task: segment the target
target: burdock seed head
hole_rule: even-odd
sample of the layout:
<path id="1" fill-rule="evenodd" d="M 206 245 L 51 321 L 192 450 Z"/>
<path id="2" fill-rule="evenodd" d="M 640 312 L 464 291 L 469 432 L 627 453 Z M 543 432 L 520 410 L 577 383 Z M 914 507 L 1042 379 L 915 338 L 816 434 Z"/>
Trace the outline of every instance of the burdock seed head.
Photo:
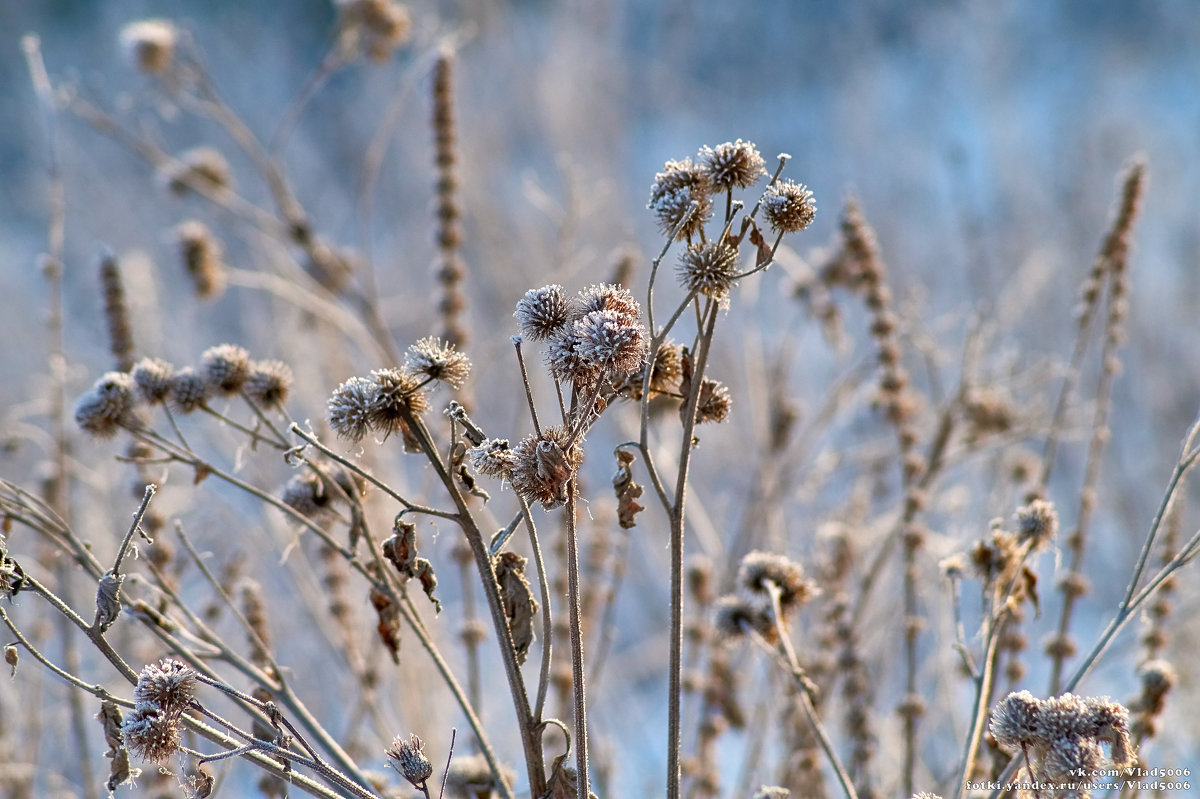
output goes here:
<path id="1" fill-rule="evenodd" d="M 332 394 L 328 402 L 329 422 L 332 429 L 341 437 L 357 442 L 361 440 L 369 430 L 371 410 L 378 390 L 377 384 L 372 380 L 355 376 L 339 385 Z"/>
<path id="2" fill-rule="evenodd" d="M 744 142 L 739 139 L 734 143 L 727 142 L 712 148 L 705 146 L 699 152 L 698 161 L 707 172 L 715 191 L 725 191 L 735 188 L 746 188 L 754 184 L 762 176 L 767 174 L 762 157 L 752 142 Z"/>
<path id="3" fill-rule="evenodd" d="M 264 408 L 282 408 L 293 384 L 293 375 L 289 366 L 282 361 L 276 360 L 252 361 L 249 368 L 243 388 L 247 396 L 254 402 Z"/>
<path id="4" fill-rule="evenodd" d="M 732 404 L 729 389 L 720 381 L 704 378 L 701 385 L 696 411 L 696 424 L 712 422 L 721 423 L 727 420 Z"/>
<path id="5" fill-rule="evenodd" d="M 711 193 L 713 188 L 707 169 L 692 163 L 690 158 L 681 161 L 668 161 L 664 167 L 664 171 L 656 174 L 647 208 L 654 212 L 661 230 L 668 235 L 679 226 L 694 201 L 699 204 L 676 235 L 676 239 L 681 241 L 697 234 L 712 215 Z"/>
<path id="6" fill-rule="evenodd" d="M 507 439 L 486 439 L 479 445 L 468 450 L 467 454 L 470 458 L 473 469 L 478 473 L 499 478 L 507 478 L 517 464 L 518 460 L 517 451 L 512 449 Z"/>
<path id="7" fill-rule="evenodd" d="M 990 723 L 990 730 L 997 743 L 1003 748 L 1010 751 L 1035 742 L 1039 734 L 1038 730 L 1041 702 L 1027 690 L 1008 694 L 993 710 Z"/>
<path id="8" fill-rule="evenodd" d="M 98 438 L 111 438 L 121 426 L 130 420 L 134 404 L 135 383 L 129 374 L 118 372 L 109 372 L 98 379 L 89 391 L 83 394 L 76 403 L 74 410 L 75 421 L 82 430 Z"/>
<path id="9" fill-rule="evenodd" d="M 781 608 L 786 612 L 806 602 L 817 593 L 816 585 L 805 578 L 802 566 L 782 555 L 753 550 L 744 557 L 738 571 L 738 583 L 751 594 L 768 595 L 768 583 L 779 588 Z"/>
<path id="10" fill-rule="evenodd" d="M 1041 499 L 1035 499 L 1027 505 L 1020 507 L 1016 512 L 1018 540 L 1022 543 L 1029 542 L 1031 550 L 1037 551 L 1045 548 L 1057 533 L 1059 524 L 1056 510 L 1051 502 Z"/>
<path id="11" fill-rule="evenodd" d="M 540 501 L 547 510 L 566 503 L 567 495 L 567 484 L 575 475 L 583 459 L 582 442 L 578 439 L 568 445 L 568 433 L 562 426 L 543 429 L 541 436 L 533 434 L 523 439 L 516 449 L 516 462 L 509 475 L 514 490 L 529 502 Z"/>
<path id="12" fill-rule="evenodd" d="M 122 737 L 127 749 L 144 760 L 160 762 L 166 759 L 179 749 L 181 742 L 181 720 L 179 716 L 166 715 L 158 705 L 147 702 L 140 702 L 124 719 L 121 726 Z"/>
<path id="13" fill-rule="evenodd" d="M 514 314 L 522 335 L 530 340 L 539 341 L 545 340 L 560 333 L 575 314 L 573 306 L 575 301 L 566 297 L 562 285 L 552 284 L 527 291 L 523 297 L 517 304 Z"/>
<path id="14" fill-rule="evenodd" d="M 419 737 L 411 733 L 407 741 L 397 735 L 389 748 L 385 750 L 386 756 L 392 761 L 391 765 L 407 780 L 416 788 L 423 788 L 427 780 L 432 776 L 433 770 L 432 763 L 423 752 L 424 744 Z"/>
<path id="15" fill-rule="evenodd" d="M 606 283 L 591 285 L 579 291 L 576 316 L 582 316 L 595 311 L 607 310 L 617 312 L 628 324 L 635 324 L 639 322 L 641 315 L 640 305 L 629 290 L 619 285 Z"/>
<path id="16" fill-rule="evenodd" d="M 648 344 L 646 330 L 636 319 L 630 323 L 629 317 L 615 310 L 597 310 L 587 314 L 574 323 L 575 336 L 578 342 L 576 351 L 583 360 L 605 371 L 621 373 L 628 373 L 640 370 L 645 360 Z"/>
<path id="17" fill-rule="evenodd" d="M 405 428 L 405 413 L 416 415 L 428 409 L 428 402 L 423 392 L 418 388 L 422 381 L 419 377 L 403 369 L 394 368 L 371 371 L 372 379 L 376 387 L 369 411 L 369 422 L 372 428 L 386 436 Z"/>
<path id="18" fill-rule="evenodd" d="M 171 379 L 171 388 L 169 399 L 172 407 L 175 411 L 185 414 L 190 413 L 202 407 L 210 396 L 210 385 L 204 376 L 189 366 L 178 370 Z"/>
<path id="19" fill-rule="evenodd" d="M 194 669 L 181 661 L 170 658 L 166 658 L 156 664 L 149 664 L 141 671 L 134 693 L 135 699 L 140 703 L 149 703 L 159 707 L 166 716 L 179 716 L 185 710 L 195 694 L 197 682 L 197 675 Z"/>
<path id="20" fill-rule="evenodd" d="M 762 199 L 764 218 L 775 231 L 782 233 L 801 231 L 808 227 L 815 218 L 816 208 L 812 193 L 805 185 L 789 180 L 782 180 L 770 185 Z"/>
<path id="21" fill-rule="evenodd" d="M 461 388 L 469 375 L 471 364 L 466 354 L 457 350 L 453 344 L 447 343 L 436 337 L 424 337 L 408 348 L 405 357 L 405 365 L 408 371 L 446 384 L 455 389 Z"/>
<path id="22" fill-rule="evenodd" d="M 386 60 L 392 52 L 408 42 L 412 27 L 411 15 L 405 6 L 392 0 L 334 0 L 339 13 L 338 44 L 344 55 L 351 57 L 365 58 L 378 62 Z"/>
<path id="23" fill-rule="evenodd" d="M 679 280 L 682 286 L 691 291 L 695 291 L 718 300 L 725 300 L 734 284 L 737 273 L 737 251 L 723 240 L 710 241 L 688 247 L 681 255 L 676 271 Z"/>
<path id="24" fill-rule="evenodd" d="M 120 31 L 119 40 L 132 66 L 149 75 L 160 75 L 166 72 L 173 62 L 178 36 L 177 30 L 171 22 L 161 19 L 144 19 L 127 24 Z"/>
<path id="25" fill-rule="evenodd" d="M 237 394 L 242 387 L 249 373 L 250 363 L 249 353 L 242 347 L 230 344 L 222 344 L 208 349 L 202 354 L 201 363 L 202 373 L 214 394 L 227 396 Z"/>
<path id="26" fill-rule="evenodd" d="M 135 364 L 130 373 L 136 387 L 138 396 L 149 405 L 159 404 L 165 402 L 170 393 L 174 367 L 165 360 L 153 358 L 143 358 Z"/>

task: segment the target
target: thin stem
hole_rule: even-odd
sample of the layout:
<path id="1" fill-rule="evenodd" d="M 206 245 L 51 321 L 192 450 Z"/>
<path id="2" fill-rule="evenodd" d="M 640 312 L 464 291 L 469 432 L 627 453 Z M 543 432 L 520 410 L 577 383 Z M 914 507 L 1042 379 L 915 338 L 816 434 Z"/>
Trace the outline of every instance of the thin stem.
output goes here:
<path id="1" fill-rule="evenodd" d="M 577 529 L 577 483 L 574 477 L 568 482 L 565 515 L 567 538 L 568 596 L 574 702 L 575 728 L 574 743 L 576 762 L 578 799 L 589 799 L 588 749 L 585 692 L 585 674 L 583 654 L 581 606 L 579 587 L 579 575 Z"/>
<path id="2" fill-rule="evenodd" d="M 119 576 L 121 563 L 134 535 L 140 526 L 149 504 L 157 489 L 156 485 L 152 483 L 146 485 L 143 498 L 139 507 L 134 515 L 133 521 L 120 546 L 111 572 L 113 576 Z"/>
<path id="3" fill-rule="evenodd" d="M 536 698 L 532 717 L 540 723 L 543 719 L 544 705 L 549 685 L 552 656 L 552 619 L 549 584 L 542 551 L 528 503 L 523 496 L 518 495 L 522 510 L 522 514 L 527 526 L 538 578 L 542 607 L 542 653 Z"/>

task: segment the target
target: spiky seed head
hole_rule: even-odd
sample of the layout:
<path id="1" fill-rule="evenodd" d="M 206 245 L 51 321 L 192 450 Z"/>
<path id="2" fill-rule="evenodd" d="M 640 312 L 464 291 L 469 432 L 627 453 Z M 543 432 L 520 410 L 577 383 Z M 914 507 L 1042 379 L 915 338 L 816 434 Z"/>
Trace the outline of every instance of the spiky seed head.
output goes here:
<path id="1" fill-rule="evenodd" d="M 168 398 L 171 404 L 171 409 L 179 413 L 191 413 L 203 407 L 211 395 L 211 388 L 204 376 L 188 365 L 175 372 L 171 379 L 171 392 Z"/>
<path id="2" fill-rule="evenodd" d="M 549 372 L 556 380 L 570 382 L 578 386 L 593 385 L 601 375 L 602 369 L 590 356 L 578 335 L 576 323 L 572 322 L 558 334 L 548 340 L 544 354 L 544 362 Z"/>
<path id="3" fill-rule="evenodd" d="M 155 358 L 143 358 L 135 364 L 130 373 L 136 387 L 137 393 L 141 400 L 150 405 L 159 404 L 165 402 L 171 390 L 171 382 L 174 372 L 174 367 L 167 361 Z"/>
<path id="4" fill-rule="evenodd" d="M 675 236 L 681 241 L 695 236 L 712 215 L 712 185 L 709 175 L 703 167 L 693 164 L 690 158 L 679 161 L 668 161 L 664 167 L 664 171 L 656 174 L 647 208 L 653 212 L 663 233 L 669 234 L 679 226 L 694 201 L 699 206 Z"/>
<path id="5" fill-rule="evenodd" d="M 134 693 L 136 701 L 156 705 L 166 716 L 179 716 L 187 707 L 195 695 L 197 684 L 197 673 L 192 667 L 181 661 L 171 658 L 166 658 L 157 663 L 146 665 L 140 673 Z"/>
<path id="6" fill-rule="evenodd" d="M 746 188 L 754 184 L 761 177 L 767 174 L 762 156 L 752 143 L 739 139 L 735 142 L 727 142 L 712 148 L 705 146 L 699 151 L 698 162 L 707 172 L 715 191 L 726 191 L 735 188 Z"/>
<path id="7" fill-rule="evenodd" d="M 328 402 L 329 423 L 332 429 L 341 437 L 356 442 L 361 441 L 371 427 L 371 414 L 378 391 L 378 384 L 373 380 L 355 376 L 339 385 L 332 394 Z"/>
<path id="8" fill-rule="evenodd" d="M 214 394 L 226 396 L 237 394 L 242 387 L 249 372 L 250 360 L 248 351 L 238 345 L 222 344 L 205 350 L 201 358 L 201 371 Z"/>
<path id="9" fill-rule="evenodd" d="M 780 604 L 785 612 L 804 603 L 817 593 L 815 585 L 804 577 L 803 566 L 782 555 L 760 551 L 752 551 L 743 558 L 738 571 L 738 583 L 751 594 L 768 595 L 768 584 L 776 586 L 780 593 Z"/>
<path id="10" fill-rule="evenodd" d="M 619 285 L 606 283 L 590 285 L 579 292 L 576 307 L 576 318 L 595 311 L 607 310 L 616 312 L 629 324 L 640 323 L 641 313 L 640 305 L 629 290 Z"/>
<path id="11" fill-rule="evenodd" d="M 404 420 L 405 412 L 415 415 L 428 409 L 428 402 L 425 395 L 418 387 L 422 382 L 419 377 L 399 368 L 388 368 L 371 371 L 371 378 L 375 385 L 374 397 L 369 410 L 369 423 L 374 430 L 387 436 L 398 431 L 402 431 L 406 424 Z"/>
<path id="12" fill-rule="evenodd" d="M 285 485 L 281 498 L 284 503 L 302 515 L 314 519 L 319 519 L 331 512 L 333 499 L 318 476 L 310 471 L 293 475 Z"/>
<path id="13" fill-rule="evenodd" d="M 547 510 L 564 504 L 567 498 L 567 484 L 575 475 L 583 459 L 582 441 L 578 439 L 568 445 L 568 433 L 563 427 L 552 427 L 543 430 L 541 435 L 532 434 L 521 441 L 516 450 L 516 462 L 509 475 L 514 490 L 529 502 L 540 501 Z"/>
<path id="14" fill-rule="evenodd" d="M 741 597 L 729 595 L 720 598 L 714 603 L 713 618 L 714 628 L 719 639 L 724 640 L 735 640 L 746 636 L 749 631 L 756 631 L 768 641 L 774 641 L 777 635 L 769 610 L 760 604 L 751 602 Z"/>
<path id="15" fill-rule="evenodd" d="M 264 408 L 282 408 L 294 382 L 292 370 L 287 364 L 279 360 L 263 360 L 252 362 L 249 366 L 243 390 L 252 401 Z"/>
<path id="16" fill-rule="evenodd" d="M 1035 499 L 1027 505 L 1020 507 L 1016 512 L 1018 540 L 1022 543 L 1028 543 L 1031 550 L 1037 551 L 1045 548 L 1058 532 L 1058 515 L 1052 503 L 1042 499 Z"/>
<path id="17" fill-rule="evenodd" d="M 98 379 L 89 391 L 85 392 L 78 400 L 74 408 L 75 421 L 82 430 L 98 438 L 111 438 L 122 425 L 130 421 L 134 405 L 135 384 L 130 374 L 119 372 L 109 372 Z"/>
<path id="18" fill-rule="evenodd" d="M 392 761 L 391 765 L 407 780 L 416 788 L 423 788 L 427 780 L 432 776 L 433 768 L 431 761 L 423 753 L 424 744 L 418 736 L 412 733 L 407 741 L 399 736 L 395 737 L 391 745 L 385 752 L 386 756 Z"/>
<path id="19" fill-rule="evenodd" d="M 725 300 L 736 281 L 738 256 L 737 251 L 723 239 L 718 241 L 710 241 L 688 247 L 681 255 L 676 270 L 677 276 L 681 285 L 690 291 L 695 291 L 718 300 Z"/>
<path id="20" fill-rule="evenodd" d="M 575 300 L 566 296 L 561 285 L 552 284 L 529 290 L 518 302 L 514 314 L 522 335 L 530 340 L 539 341 L 548 339 L 560 333 L 575 314 Z"/>
<path id="21" fill-rule="evenodd" d="M 471 364 L 466 354 L 458 351 L 452 343 L 447 343 L 436 337 L 423 337 L 407 349 L 405 357 L 405 366 L 409 372 L 442 382 L 455 389 L 461 388 L 469 375 Z"/>
<path id="22" fill-rule="evenodd" d="M 811 224 L 815 217 L 816 207 L 812 192 L 805 185 L 789 180 L 777 181 L 769 186 L 762 200 L 763 217 L 774 230 L 781 233 L 796 232 L 803 230 Z"/>
<path id="23" fill-rule="evenodd" d="M 119 34 L 119 41 L 132 66 L 148 75 L 160 75 L 166 72 L 173 62 L 179 33 L 170 21 L 162 19 L 146 19 L 129 23 L 122 28 Z"/>
<path id="24" fill-rule="evenodd" d="M 628 321 L 627 316 L 615 310 L 597 310 L 583 316 L 572 325 L 578 342 L 576 350 L 582 359 L 605 371 L 627 374 L 639 370 L 644 363 L 648 345 L 646 330 L 640 323 Z"/>
<path id="25" fill-rule="evenodd" d="M 516 450 L 512 449 L 507 439 L 486 439 L 479 445 L 468 450 L 467 454 L 471 461 L 473 469 L 478 473 L 499 478 L 507 478 L 517 463 L 518 459 Z"/>
<path id="26" fill-rule="evenodd" d="M 182 721 L 178 715 L 167 715 L 158 705 L 148 702 L 139 702 L 133 711 L 125 717 L 121 725 L 122 737 L 127 749 L 144 760 L 158 762 L 164 761 L 180 748 L 181 740 L 180 730 Z"/>
<path id="27" fill-rule="evenodd" d="M 1039 736 L 1039 720 L 1042 703 L 1027 690 L 1009 694 L 996 705 L 992 712 L 989 729 L 999 745 L 1003 748 L 1010 751 L 1034 742 Z"/>

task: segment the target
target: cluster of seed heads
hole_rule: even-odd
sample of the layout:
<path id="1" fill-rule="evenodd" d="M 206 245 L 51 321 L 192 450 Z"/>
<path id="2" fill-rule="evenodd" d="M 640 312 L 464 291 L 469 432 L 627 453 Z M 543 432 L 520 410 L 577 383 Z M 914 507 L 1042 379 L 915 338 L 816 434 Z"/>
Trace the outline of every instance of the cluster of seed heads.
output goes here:
<path id="1" fill-rule="evenodd" d="M 753 630 L 772 644 L 779 639 L 772 594 L 776 595 L 780 610 L 785 616 L 808 601 L 819 592 L 816 584 L 806 578 L 802 565 L 782 555 L 753 550 L 743 558 L 737 577 L 738 593 L 720 598 L 715 604 L 715 627 L 722 637 L 738 638 Z"/>
<path id="2" fill-rule="evenodd" d="M 138 406 L 166 405 L 176 412 L 186 414 L 201 409 L 212 398 L 242 395 L 262 408 L 281 408 L 289 393 L 293 380 L 290 367 L 278 360 L 252 360 L 245 348 L 224 343 L 203 352 L 200 366 L 177 368 L 163 359 L 143 358 L 128 372 L 108 372 L 77 400 L 74 411 L 76 422 L 83 430 L 98 438 L 107 438 L 136 422 L 135 411 Z"/>
<path id="3" fill-rule="evenodd" d="M 162 761 L 179 749 L 183 714 L 194 697 L 197 683 L 197 674 L 189 665 L 176 660 L 167 658 L 156 664 L 147 665 L 139 675 L 134 695 L 136 703 L 134 710 L 122 721 L 121 730 L 125 745 L 131 752 L 148 761 Z"/>

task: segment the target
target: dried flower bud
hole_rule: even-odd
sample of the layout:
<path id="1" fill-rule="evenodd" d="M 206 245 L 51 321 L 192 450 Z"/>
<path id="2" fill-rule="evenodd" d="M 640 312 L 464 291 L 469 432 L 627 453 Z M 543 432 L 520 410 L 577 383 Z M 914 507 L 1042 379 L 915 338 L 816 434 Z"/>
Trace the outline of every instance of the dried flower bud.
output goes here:
<path id="1" fill-rule="evenodd" d="M 136 387 L 138 396 L 146 403 L 152 405 L 164 403 L 170 394 L 171 382 L 174 372 L 174 368 L 168 361 L 152 358 L 143 358 L 135 364 L 130 373 Z"/>
<path id="2" fill-rule="evenodd" d="M 412 25 L 411 17 L 406 7 L 392 0 L 335 0 L 339 12 L 338 29 L 338 42 L 340 50 L 348 57 L 366 58 L 378 62 L 384 61 L 397 49 L 405 44 L 410 36 Z"/>
<path id="3" fill-rule="evenodd" d="M 775 231 L 782 233 L 801 231 L 808 227 L 814 219 L 817 208 L 813 199 L 813 193 L 803 185 L 789 180 L 777 181 L 769 186 L 763 197 L 762 204 L 764 218 Z"/>
<path id="4" fill-rule="evenodd" d="M 698 161 L 709 175 L 713 188 L 717 191 L 726 191 L 735 188 L 746 188 L 754 184 L 761 177 L 767 174 L 762 157 L 752 142 L 744 142 L 740 139 L 733 143 L 727 142 L 712 148 L 705 146 L 699 152 Z"/>
<path id="5" fill-rule="evenodd" d="M 210 385 L 201 374 L 191 367 L 184 367 L 176 372 L 171 380 L 170 401 L 172 408 L 179 413 L 188 414 L 204 406 L 210 395 Z"/>
<path id="6" fill-rule="evenodd" d="M 517 463 L 518 459 L 516 450 L 512 449 L 507 439 L 487 439 L 478 446 L 468 449 L 467 454 L 471 461 L 472 468 L 478 473 L 497 478 L 507 478 Z"/>
<path id="7" fill-rule="evenodd" d="M 575 314 L 575 300 L 567 298 L 561 285 L 552 284 L 527 291 L 523 297 L 517 304 L 514 314 L 522 335 L 531 340 L 539 341 L 548 339 L 560 333 Z"/>
<path id="8" fill-rule="evenodd" d="M 101 578 L 99 582 L 96 599 L 96 611 L 95 624 L 101 632 L 107 631 L 119 616 L 120 612 L 120 588 L 125 579 L 125 575 L 115 575 L 111 572 L 107 572 Z"/>
<path id="9" fill-rule="evenodd" d="M 453 344 L 445 343 L 435 337 L 424 337 L 408 348 L 405 358 L 405 366 L 409 372 L 442 382 L 455 389 L 461 388 L 470 372 L 471 362 L 464 353 L 457 351 Z"/>
<path id="10" fill-rule="evenodd" d="M 1041 703 L 1028 691 L 1011 693 L 998 703 L 992 713 L 989 729 L 999 745 L 1009 751 L 1034 742 L 1038 735 L 1038 723 Z"/>
<path id="11" fill-rule="evenodd" d="M 416 788 L 423 789 L 427 780 L 431 777 L 433 770 L 432 763 L 423 753 L 423 742 L 415 734 L 411 734 L 408 742 L 398 736 L 393 740 L 392 744 L 385 752 L 386 756 L 393 761 L 392 766 L 407 780 Z"/>
<path id="12" fill-rule="evenodd" d="M 567 499 L 567 484 L 575 475 L 583 459 L 583 449 L 579 439 L 569 444 L 567 431 L 561 427 L 552 427 L 543 430 L 541 436 L 534 434 L 523 439 L 516 449 L 517 462 L 511 471 L 510 477 L 514 490 L 529 502 L 539 501 L 548 509 L 562 505 Z"/>
<path id="13" fill-rule="evenodd" d="M 203 299 L 215 298 L 223 291 L 225 284 L 225 270 L 223 262 L 223 249 L 220 242 L 202 222 L 190 220 L 182 223 L 175 228 L 174 233 L 184 269 L 191 279 L 197 296 Z"/>
<path id="14" fill-rule="evenodd" d="M 250 363 L 249 354 L 244 348 L 230 344 L 223 344 L 207 349 L 201 356 L 201 371 L 213 394 L 228 396 L 238 394 L 249 372 Z"/>
<path id="15" fill-rule="evenodd" d="M 5 662 L 10 668 L 10 676 L 15 676 L 19 659 L 19 653 L 16 645 L 8 644 L 4 650 L 4 658 Z"/>
<path id="16" fill-rule="evenodd" d="M 191 190 L 200 189 L 212 192 L 219 192 L 232 189 L 233 185 L 232 173 L 228 161 L 218 150 L 210 147 L 198 147 L 186 151 L 178 155 L 177 162 L 169 166 L 164 174 L 168 189 L 174 194 L 182 195 Z"/>
<path id="17" fill-rule="evenodd" d="M 328 402 L 329 422 L 332 429 L 341 437 L 357 442 L 365 436 L 370 426 L 371 411 L 375 401 L 378 387 L 375 381 L 360 377 L 352 377 L 335 389 Z"/>
<path id="18" fill-rule="evenodd" d="M 175 27 L 171 22 L 161 19 L 145 19 L 126 24 L 120 31 L 119 40 L 132 66 L 149 75 L 160 75 L 166 72 L 173 62 L 178 35 Z"/>
<path id="19" fill-rule="evenodd" d="M 109 372 L 98 379 L 89 391 L 83 394 L 76 403 L 74 410 L 75 421 L 82 430 L 98 438 L 111 438 L 121 426 L 130 422 L 132 418 L 135 385 L 132 377 L 126 373 L 116 372 Z"/>
<path id="20" fill-rule="evenodd" d="M 734 596 L 723 596 L 714 603 L 713 625 L 718 637 L 725 640 L 731 640 L 744 637 L 748 631 L 756 631 L 768 641 L 774 641 L 777 635 L 770 612 L 761 605 L 751 603 L 740 597 Z"/>
<path id="21" fill-rule="evenodd" d="M 664 171 L 656 174 L 647 208 L 654 212 L 663 233 L 670 234 L 679 226 L 690 209 L 693 201 L 699 204 L 676 235 L 676 239 L 681 241 L 696 236 L 712 214 L 711 192 L 713 187 L 708 173 L 704 168 L 693 164 L 690 158 L 680 161 L 668 161 L 664 167 Z"/>
<path id="22" fill-rule="evenodd" d="M 405 418 L 407 414 L 416 415 L 428 409 L 428 403 L 425 395 L 419 388 L 421 381 L 418 377 L 402 369 L 389 368 L 371 371 L 371 375 L 375 388 L 368 414 L 371 427 L 386 436 L 401 430 L 406 426 Z"/>
<path id="23" fill-rule="evenodd" d="M 737 251 L 723 239 L 718 241 L 710 241 L 688 247 L 681 255 L 676 271 L 680 284 L 685 288 L 722 301 L 726 300 L 731 289 L 735 285 L 737 273 Z"/>
<path id="24" fill-rule="evenodd" d="M 264 408 L 282 408 L 290 391 L 294 379 L 290 367 L 282 361 L 276 359 L 250 362 L 243 389 L 250 400 Z"/>

